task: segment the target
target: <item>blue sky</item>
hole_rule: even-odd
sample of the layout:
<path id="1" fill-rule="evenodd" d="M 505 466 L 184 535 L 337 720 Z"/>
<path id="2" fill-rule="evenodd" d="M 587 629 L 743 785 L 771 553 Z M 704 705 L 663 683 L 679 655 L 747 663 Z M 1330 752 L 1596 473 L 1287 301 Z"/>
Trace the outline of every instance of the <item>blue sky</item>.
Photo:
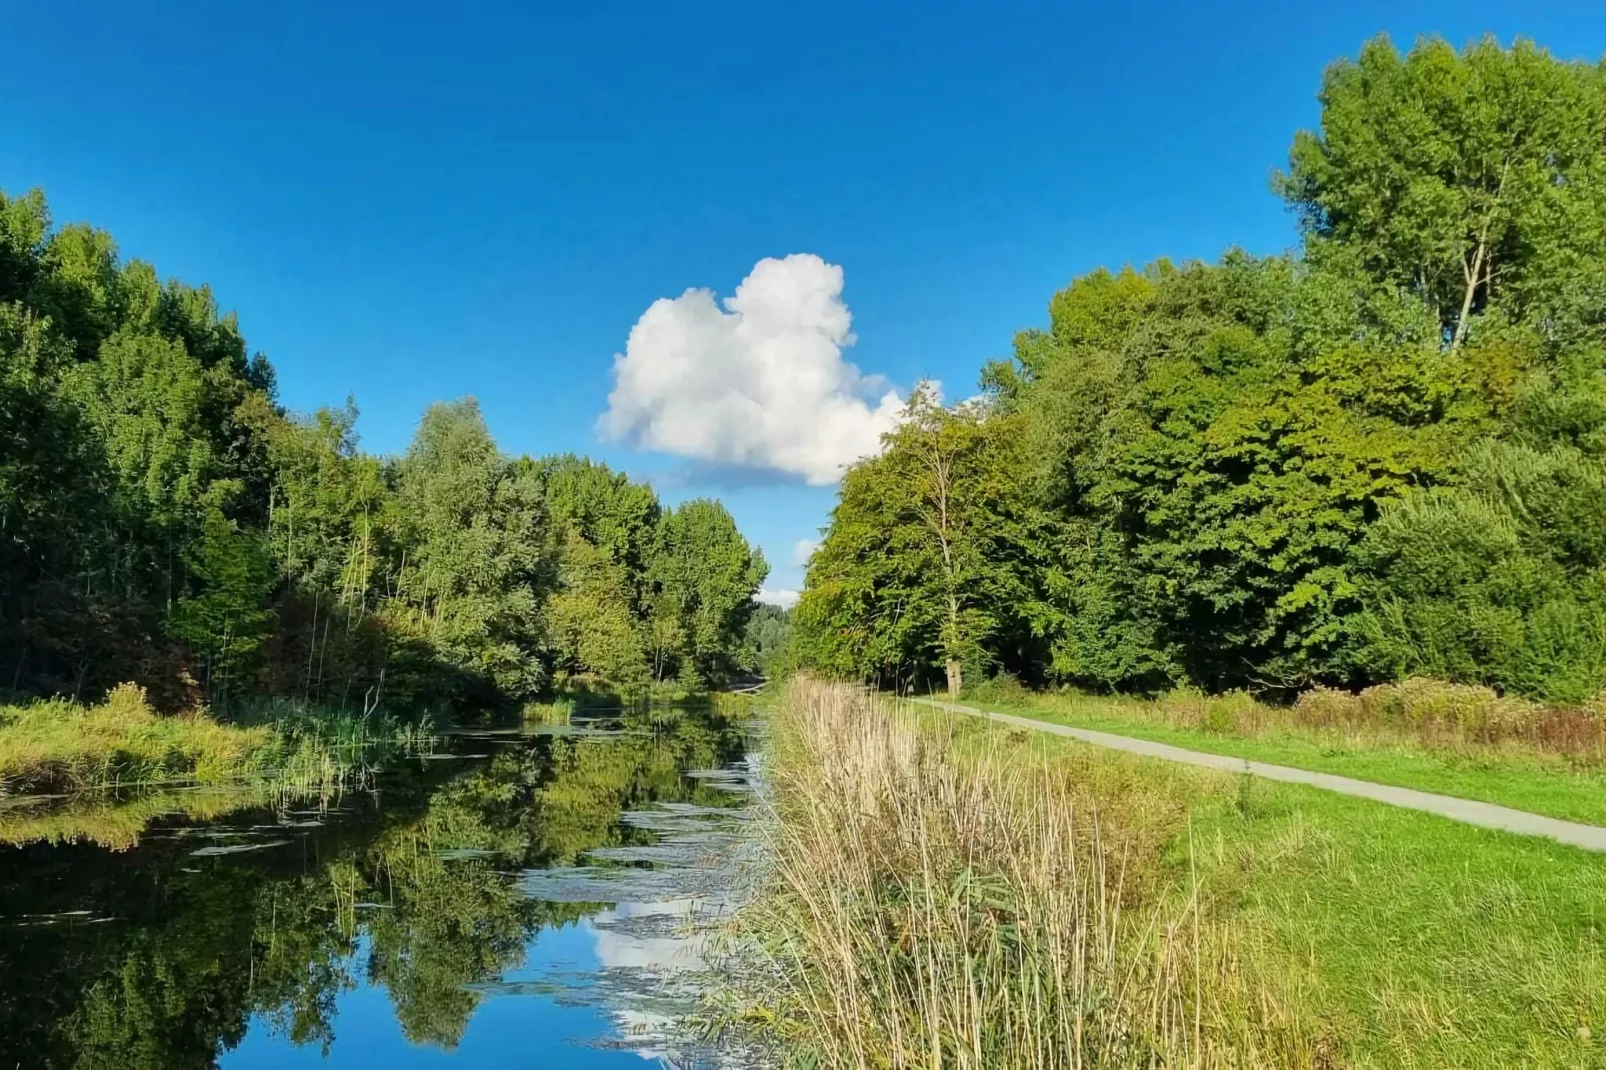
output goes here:
<path id="1" fill-rule="evenodd" d="M 1081 271 L 1158 257 L 1214 257 L 1231 244 L 1271 253 L 1294 242 L 1292 221 L 1267 188 L 1296 128 L 1314 124 L 1321 69 L 1382 29 L 1403 43 L 1431 31 L 1460 43 L 1484 33 L 1529 35 L 1568 58 L 1606 54 L 1606 8 L 1596 4 L 1451 2 L 1027 4 L 866 4 L 818 0 L 808 5 L 680 4 L 107 4 L 63 2 L 10 6 L 1 76 L 0 190 L 46 189 L 58 221 L 93 221 L 165 274 L 208 283 L 278 369 L 282 402 L 299 410 L 356 396 L 367 449 L 401 450 L 428 402 L 474 394 L 508 452 L 587 452 L 654 482 L 667 499 L 717 494 L 773 562 L 772 589 L 801 585 L 792 547 L 823 525 L 834 490 L 773 461 L 786 442 L 749 448 L 727 436 L 698 454 L 641 448 L 673 434 L 598 440 L 617 355 L 652 302 L 700 286 L 728 296 L 762 258 L 811 253 L 839 268 L 855 341 L 843 357 L 900 389 L 925 376 L 943 380 L 952 398 L 971 392 L 981 362 L 1006 353 L 1015 330 L 1043 322 L 1048 297 Z M 695 364 L 699 332 L 674 334 Z M 697 397 L 680 397 L 678 413 L 697 415 Z"/>

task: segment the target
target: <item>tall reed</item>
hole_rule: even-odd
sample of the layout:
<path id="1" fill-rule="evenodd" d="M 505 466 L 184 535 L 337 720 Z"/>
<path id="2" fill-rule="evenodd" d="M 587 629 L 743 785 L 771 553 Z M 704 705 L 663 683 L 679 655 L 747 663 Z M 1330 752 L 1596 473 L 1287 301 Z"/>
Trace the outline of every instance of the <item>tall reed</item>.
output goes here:
<path id="1" fill-rule="evenodd" d="M 832 1067 L 1039 1068 L 1194 1064 L 1203 1047 L 1196 989 L 1201 959 L 1194 905 L 1186 896 L 1163 907 L 1128 905 L 1127 856 L 1103 837 L 1097 816 L 1082 807 L 1046 760 L 1019 761 L 1021 751 L 958 747 L 948 731 L 858 689 L 803 679 L 792 682 L 776 716 L 772 746 L 773 823 L 769 871 L 756 898 L 732 924 L 741 970 L 736 1004 L 795 1064 Z"/>

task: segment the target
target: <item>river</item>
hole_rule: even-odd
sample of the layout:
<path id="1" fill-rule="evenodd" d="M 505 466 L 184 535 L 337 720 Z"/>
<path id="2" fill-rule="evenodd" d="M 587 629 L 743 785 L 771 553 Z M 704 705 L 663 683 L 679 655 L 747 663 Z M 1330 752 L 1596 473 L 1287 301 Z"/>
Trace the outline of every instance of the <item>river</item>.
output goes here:
<path id="1" fill-rule="evenodd" d="M 552 729 L 484 729 L 452 733 L 431 753 L 379 776 L 369 788 L 329 800 L 266 800 L 244 792 L 196 788 L 133 796 L 81 797 L 0 808 L 0 1067 L 150 1068 L 545 1067 L 722 1067 L 742 1065 L 741 1054 L 698 1042 L 684 1027 L 707 979 L 707 929 L 732 905 L 748 851 L 753 762 L 750 727 L 700 708 L 597 716 Z"/>

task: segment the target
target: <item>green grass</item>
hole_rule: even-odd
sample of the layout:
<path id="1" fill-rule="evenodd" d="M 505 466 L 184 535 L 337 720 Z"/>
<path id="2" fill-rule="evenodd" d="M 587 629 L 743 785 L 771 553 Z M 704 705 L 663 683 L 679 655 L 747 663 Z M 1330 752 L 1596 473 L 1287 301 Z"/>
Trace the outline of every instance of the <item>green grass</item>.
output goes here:
<path id="1" fill-rule="evenodd" d="M 1499 804 L 1557 818 L 1606 826 L 1606 769 L 1578 765 L 1564 758 L 1511 743 L 1496 745 L 1426 745 L 1405 735 L 1291 725 L 1270 727 L 1244 734 L 1177 725 L 1164 718 L 1158 704 L 1137 700 L 1065 694 L 1011 697 L 979 702 L 983 707 L 1054 723 L 1131 736 L 1195 750 L 1267 762 Z"/>
<path id="2" fill-rule="evenodd" d="M 569 723 L 577 704 L 571 699 L 561 697 L 551 702 L 527 702 L 522 709 L 522 719 L 524 723 L 532 725 L 565 725 Z"/>
<path id="3" fill-rule="evenodd" d="M 750 983 L 733 967 L 740 1020 L 778 1037 L 793 1066 L 933 1065 L 985 1067 L 1130 1066 L 1364 1068 L 1606 1067 L 1606 856 L 1325 791 L 1134 756 L 922 707 L 893 706 L 866 693 L 803 681 L 779 705 L 769 748 L 776 800 L 768 878 L 734 925 L 759 950 Z M 1069 1021 L 1076 1026 L 1044 1047 L 1038 1030 Z M 1076 833 L 1057 841 L 1045 829 Z"/>
<path id="4" fill-rule="evenodd" d="M 244 728 L 220 723 L 200 714 L 164 717 L 152 710 L 142 688 L 121 684 L 98 706 L 82 706 L 62 699 L 0 709 L 0 785 L 8 792 L 59 790 L 183 779 L 212 782 L 243 776 L 265 764 L 281 743 L 271 728 L 263 726 Z"/>
<path id="5" fill-rule="evenodd" d="M 1165 856 L 1167 894 L 1180 899 L 1198 890 L 1201 915 L 1216 949 L 1232 958 L 1248 1001 L 1269 1000 L 1329 1064 L 1377 1067 L 1597 1067 L 1606 1065 L 1606 968 L 1601 928 L 1606 925 L 1606 856 L 1306 787 L 1236 777 L 1110 752 L 1057 738 L 1033 738 L 1032 744 L 1088 784 L 1096 801 L 1118 813 L 1128 805 L 1135 785 L 1171 797 L 1183 807 L 1184 826 L 1173 831 Z"/>
<path id="6" fill-rule="evenodd" d="M 381 715 L 360 716 L 278 699 L 259 701 L 241 709 L 232 722 L 219 721 L 203 711 L 164 716 L 151 707 L 142 688 L 126 683 L 112 690 L 103 703 L 87 707 L 61 698 L 0 708 L 0 795 L 174 783 L 257 782 L 272 791 L 306 794 L 333 791 L 393 753 L 409 753 L 431 745 L 427 726 L 403 725 Z"/>

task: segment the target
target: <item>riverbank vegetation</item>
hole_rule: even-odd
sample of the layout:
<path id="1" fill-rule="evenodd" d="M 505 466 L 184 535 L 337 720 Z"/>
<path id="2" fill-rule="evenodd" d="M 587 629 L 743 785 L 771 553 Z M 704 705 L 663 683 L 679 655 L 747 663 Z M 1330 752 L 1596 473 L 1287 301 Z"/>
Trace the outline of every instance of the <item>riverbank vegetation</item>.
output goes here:
<path id="1" fill-rule="evenodd" d="M 432 406 L 401 456 L 373 456 L 358 449 L 354 403 L 298 416 L 277 403 L 274 367 L 249 349 L 233 314 L 221 314 L 210 289 L 161 278 L 148 262 L 123 259 L 109 234 L 83 225 L 53 226 L 42 194 L 0 197 L 0 531 L 0 689 L 19 695 L 63 695 L 91 701 L 125 680 L 143 685 L 157 709 L 223 707 L 255 695 L 282 695 L 341 710 L 509 707 L 572 685 L 632 694 L 659 680 L 703 687 L 736 673 L 745 659 L 743 633 L 767 566 L 716 501 L 696 500 L 666 509 L 648 487 L 579 457 L 510 457 L 498 450 L 473 399 Z"/>
<path id="2" fill-rule="evenodd" d="M 1494 692 L 1487 688 L 1416 679 L 1397 685 L 1375 685 L 1358 694 L 1330 689 L 1306 691 L 1293 704 L 1268 704 L 1242 692 L 1213 696 L 1179 690 L 1155 698 L 1090 695 L 1073 691 L 1028 691 L 1006 681 L 989 681 L 966 692 L 966 701 L 994 710 L 1217 753 L 1505 805 L 1559 818 L 1606 826 L 1606 729 L 1598 704 L 1556 707 Z"/>
<path id="3" fill-rule="evenodd" d="M 1296 785 L 1273 784 L 1123 755 L 903 705 L 854 689 L 802 679 L 794 682 L 774 721 L 774 866 L 731 931 L 743 969 L 728 996 L 731 1016 L 771 1038 L 798 1065 L 1080 1066 L 1085 1065 L 1504 1067 L 1514 1065 L 1589 1065 L 1606 1012 L 1600 913 L 1606 870 L 1597 856 Z"/>
<path id="4" fill-rule="evenodd" d="M 984 368 L 982 397 L 951 408 L 923 389 L 881 455 L 849 470 L 796 612 L 799 659 L 826 672 L 919 691 L 1006 672 L 1027 684 L 1155 694 L 1183 685 L 1212 693 L 1241 688 L 1282 700 L 1314 686 L 1351 688 L 1429 676 L 1566 706 L 1590 702 L 1606 682 L 1606 318 L 1606 71 L 1596 63 L 1560 61 L 1531 43 L 1479 42 L 1463 50 L 1429 39 L 1403 54 L 1382 37 L 1326 72 L 1319 129 L 1298 134 L 1276 187 L 1301 223 L 1301 249 L 1269 257 L 1232 250 L 1213 263 L 1165 261 L 1086 274 L 1050 300 L 1048 327 L 1018 334 L 1012 357 Z"/>
<path id="5" fill-rule="evenodd" d="M 472 398 L 430 407 L 401 456 L 373 456 L 358 449 L 354 403 L 301 416 L 279 406 L 273 366 L 249 350 L 234 315 L 220 313 L 210 289 L 160 278 L 152 264 L 122 258 L 109 234 L 81 225 L 53 226 L 42 194 L 0 198 L 0 692 L 0 790 L 54 790 L 100 783 L 255 775 L 267 767 L 297 779 L 337 777 L 341 749 L 382 720 L 512 709 L 569 692 L 627 703 L 670 688 L 692 694 L 748 670 L 755 660 L 745 633 L 767 566 L 718 502 L 700 499 L 665 508 L 649 487 L 580 457 L 508 457 L 497 448 Z"/>
<path id="6" fill-rule="evenodd" d="M 1184 993 L 1192 948 L 1182 914 L 1130 913 L 1124 866 L 1104 842 L 1095 816 L 1080 812 L 1070 792 L 1039 763 L 1010 764 L 992 752 L 958 762 L 951 744 L 855 689 L 798 678 L 791 684 L 772 725 L 773 869 L 759 898 L 738 917 L 739 945 L 757 956 L 736 1003 L 797 1066 L 933 1065 L 971 1067 L 1071 1065 L 1079 1052 L 1091 1064 L 1135 1065 L 1187 1054 L 1194 1032 Z"/>
<path id="7" fill-rule="evenodd" d="M 112 689 L 103 702 L 88 706 L 57 698 L 0 708 L 0 797 L 93 789 L 148 788 L 179 783 L 207 785 L 232 784 L 267 795 L 327 796 L 358 784 L 373 769 L 400 754 L 423 753 L 432 743 L 428 721 L 402 721 L 383 713 L 330 710 L 287 700 L 254 703 L 221 722 L 200 709 L 167 716 L 153 708 L 143 688 L 127 683 Z"/>
<path id="8" fill-rule="evenodd" d="M 0 709 L 0 794 L 60 790 L 170 780 L 183 776 L 203 783 L 245 776 L 260 765 L 276 741 L 271 728 L 240 728 L 195 715 L 160 717 L 152 710 L 142 689 L 125 684 L 113 690 L 102 704 L 85 707 L 63 700 Z"/>

